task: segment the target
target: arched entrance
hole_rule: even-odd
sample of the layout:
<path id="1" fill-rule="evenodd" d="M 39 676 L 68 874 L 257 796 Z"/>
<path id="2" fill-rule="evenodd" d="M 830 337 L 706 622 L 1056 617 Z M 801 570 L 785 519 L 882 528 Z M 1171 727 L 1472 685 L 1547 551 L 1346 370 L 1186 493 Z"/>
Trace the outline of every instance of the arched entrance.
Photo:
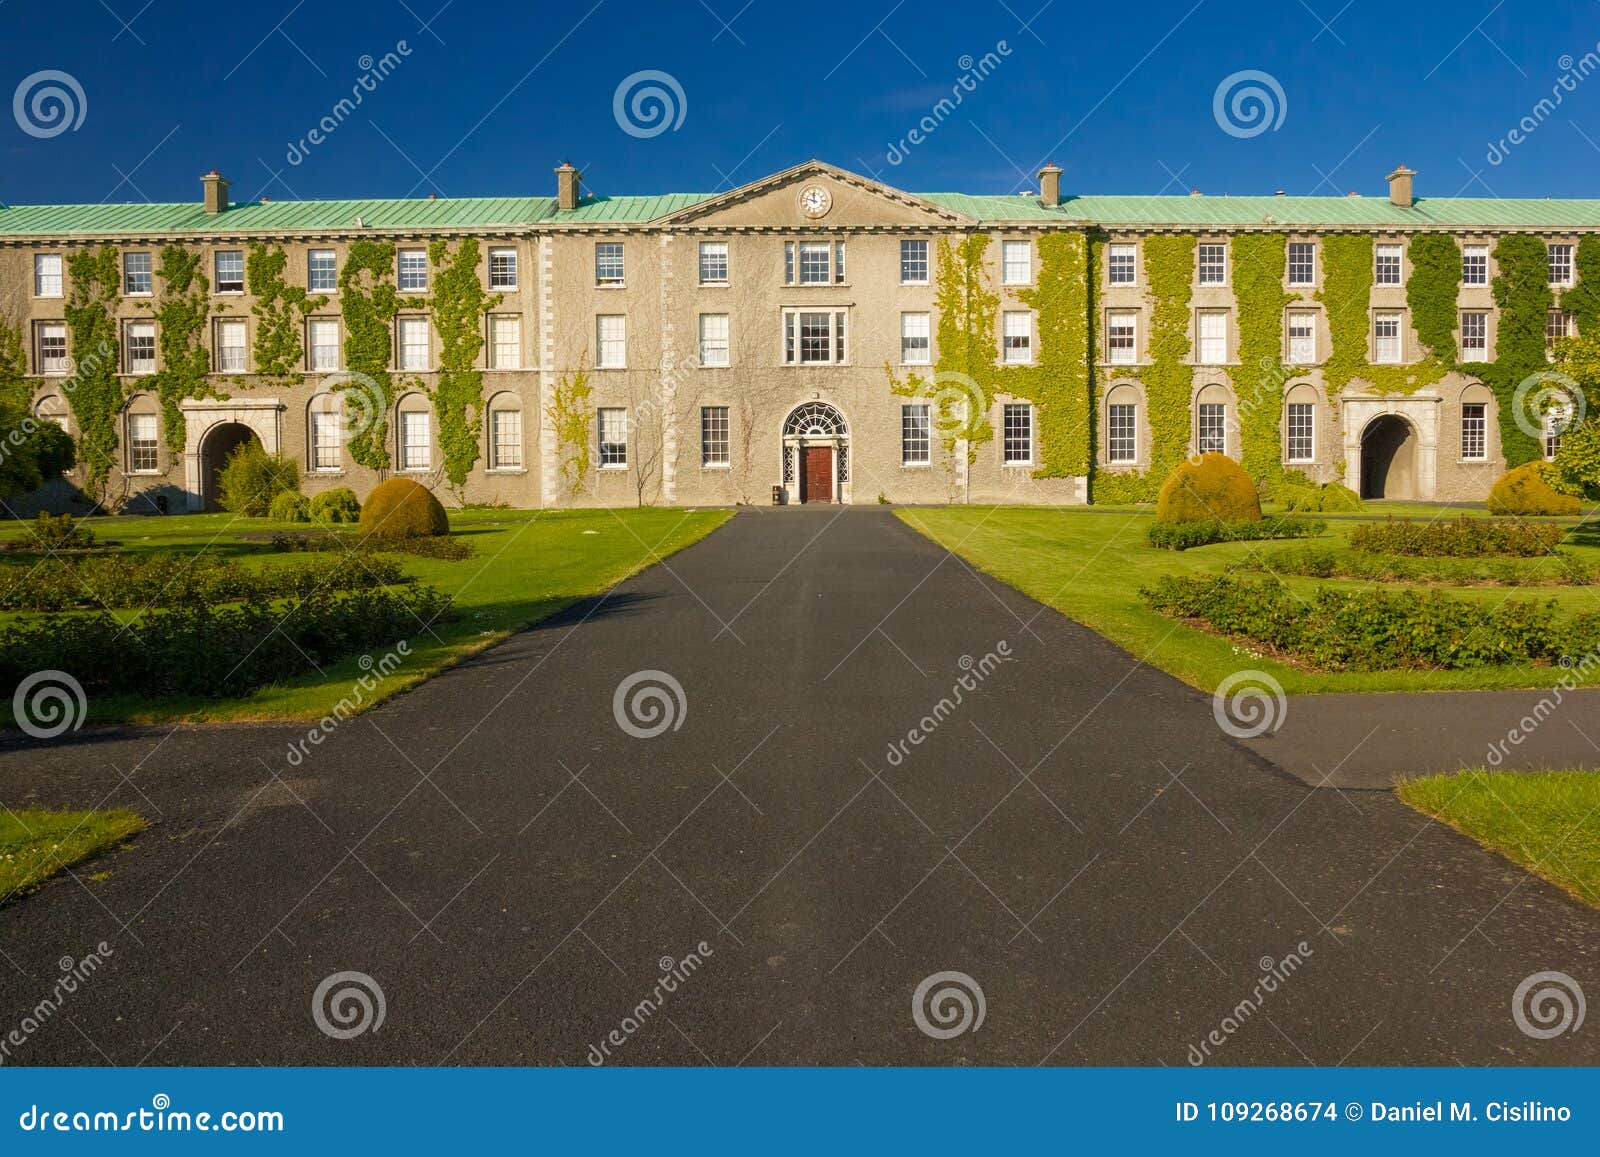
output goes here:
<path id="1" fill-rule="evenodd" d="M 785 420 L 782 432 L 782 478 L 787 501 L 805 503 L 849 502 L 848 430 L 841 412 L 827 403 L 815 401 L 797 406 Z"/>
<path id="2" fill-rule="evenodd" d="M 200 445 L 200 456 L 203 509 L 207 511 L 219 511 L 218 494 L 218 475 L 230 456 L 239 447 L 253 441 L 260 441 L 252 427 L 236 422 L 222 422 L 207 430 Z"/>
<path id="3" fill-rule="evenodd" d="M 1375 417 L 1362 431 L 1360 457 L 1361 465 L 1360 494 L 1363 499 L 1414 499 L 1419 498 L 1417 464 L 1417 433 L 1411 423 L 1398 415 L 1388 414 Z"/>

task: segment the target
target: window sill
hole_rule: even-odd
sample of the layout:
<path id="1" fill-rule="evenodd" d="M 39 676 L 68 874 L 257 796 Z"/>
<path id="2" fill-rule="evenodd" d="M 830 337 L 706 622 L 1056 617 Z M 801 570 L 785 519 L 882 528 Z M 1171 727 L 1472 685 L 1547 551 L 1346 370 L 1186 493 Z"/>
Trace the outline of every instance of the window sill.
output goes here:
<path id="1" fill-rule="evenodd" d="M 903 280 L 899 282 L 900 287 L 913 288 L 924 288 L 929 286 L 930 282 L 926 280 L 910 281 Z"/>
<path id="2" fill-rule="evenodd" d="M 817 282 L 786 282 L 782 284 L 783 289 L 819 290 L 824 289 L 848 289 L 852 284 L 848 282 L 819 281 Z"/>
<path id="3" fill-rule="evenodd" d="M 491 373 L 509 373 L 524 372 L 521 366 L 511 367 L 494 366 L 485 368 L 484 372 Z"/>
<path id="4" fill-rule="evenodd" d="M 166 472 L 161 470 L 130 470 L 125 472 L 128 477 L 159 477 L 164 476 Z"/>
<path id="5" fill-rule="evenodd" d="M 715 370 L 728 369 L 732 368 L 730 363 L 708 363 L 701 360 L 698 365 L 698 368 L 704 370 Z"/>
<path id="6" fill-rule="evenodd" d="M 620 282 L 614 283 L 596 283 L 594 288 L 601 290 L 618 290 L 627 289 L 627 284 Z"/>
<path id="7" fill-rule="evenodd" d="M 1490 464 L 1489 458 L 1477 458 L 1473 459 L 1461 458 L 1456 461 L 1456 465 L 1467 466 L 1486 466 Z"/>
<path id="8" fill-rule="evenodd" d="M 611 464 L 598 466 L 598 470 L 609 473 L 623 473 L 627 472 L 628 468 L 627 464 L 623 463 L 621 464 Z"/>
<path id="9" fill-rule="evenodd" d="M 851 363 L 847 362 L 787 362 L 780 364 L 782 369 L 803 369 L 851 368 Z"/>
<path id="10" fill-rule="evenodd" d="M 901 368 L 906 369 L 931 369 L 933 364 L 931 361 L 913 362 L 908 362 L 902 361 L 896 364 Z"/>
<path id="11" fill-rule="evenodd" d="M 931 469 L 932 462 L 907 462 L 903 461 L 901 465 L 903 469 L 922 470 Z"/>
<path id="12" fill-rule="evenodd" d="M 707 289 L 725 289 L 730 288 L 731 283 L 725 280 L 723 281 L 701 281 L 697 283 L 698 288 Z"/>
<path id="13" fill-rule="evenodd" d="M 493 293 L 508 292 L 515 292 L 519 291 L 519 286 L 515 285 L 494 285 L 492 284 L 487 287 L 489 292 Z"/>
<path id="14" fill-rule="evenodd" d="M 307 473 L 312 477 L 322 479 L 335 479 L 345 477 L 347 472 L 342 468 L 314 468 Z"/>
<path id="15" fill-rule="evenodd" d="M 235 297 L 242 297 L 245 291 L 241 288 L 235 290 L 231 289 L 223 289 L 219 288 L 214 291 L 214 296 Z"/>
<path id="16" fill-rule="evenodd" d="M 624 371 L 628 368 L 624 365 L 612 366 L 614 365 L 596 365 L 594 369 L 598 372 L 615 372 Z"/>
<path id="17" fill-rule="evenodd" d="M 702 463 L 700 468 L 702 472 L 711 472 L 718 473 L 731 471 L 731 463 L 724 462 L 722 463 Z"/>
<path id="18" fill-rule="evenodd" d="M 492 467 L 485 470 L 485 475 L 498 476 L 524 476 L 528 474 L 527 468 L 523 467 Z"/>
<path id="19" fill-rule="evenodd" d="M 1014 461 L 1001 463 L 1002 469 L 1031 469 L 1035 468 L 1035 464 L 1031 460 L 1026 462 Z"/>

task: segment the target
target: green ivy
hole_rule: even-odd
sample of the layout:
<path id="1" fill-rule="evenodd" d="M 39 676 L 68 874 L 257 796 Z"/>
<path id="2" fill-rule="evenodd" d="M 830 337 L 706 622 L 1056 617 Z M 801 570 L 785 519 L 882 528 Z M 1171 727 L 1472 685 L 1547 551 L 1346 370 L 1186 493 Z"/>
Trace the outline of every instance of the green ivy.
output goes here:
<path id="1" fill-rule="evenodd" d="M 1575 317 L 1580 335 L 1590 335 L 1600 332 L 1600 235 L 1589 234 L 1580 238 L 1576 247 L 1574 270 L 1577 284 L 1560 295 L 1560 307 Z"/>
<path id="2" fill-rule="evenodd" d="M 1461 250 L 1456 240 L 1448 234 L 1430 233 L 1413 238 L 1408 249 L 1412 271 L 1406 285 L 1406 294 L 1413 326 L 1421 341 L 1439 361 L 1447 365 L 1455 364 L 1457 356 L 1455 334 L 1458 321 L 1458 291 L 1462 269 Z"/>
<path id="3" fill-rule="evenodd" d="M 430 303 L 434 326 L 440 337 L 440 372 L 431 396 L 438 420 L 446 480 L 462 498 L 462 490 L 479 455 L 483 402 L 482 371 L 475 367 L 484 344 L 482 328 L 486 314 L 500 304 L 502 296 L 485 292 L 479 276 L 480 250 L 476 238 L 463 239 L 452 256 L 446 241 L 433 241 L 428 250 L 434 272 L 434 291 Z"/>
<path id="4" fill-rule="evenodd" d="M 362 413 L 372 410 L 372 422 L 348 440 L 352 460 L 370 469 L 383 470 L 391 465 L 387 444 L 388 416 L 393 406 L 393 384 L 389 370 L 393 347 L 392 324 L 400 304 L 393 274 L 396 248 L 393 243 L 362 239 L 351 243 L 340 275 L 341 305 L 345 328 L 345 358 L 347 369 L 369 381 L 376 396 L 363 402 Z M 347 381 L 342 389 L 363 388 L 367 381 Z"/>
<path id="5" fill-rule="evenodd" d="M 1374 278 L 1374 237 L 1369 234 L 1337 234 L 1323 238 L 1324 281 L 1315 297 L 1324 303 L 1331 333 L 1331 353 L 1323 368 L 1328 396 L 1333 400 L 1352 380 L 1363 380 L 1379 393 L 1409 395 L 1443 377 L 1449 366 L 1432 352 L 1419 362 L 1407 365 L 1373 365 L 1367 358 L 1371 319 L 1371 289 Z"/>
<path id="6" fill-rule="evenodd" d="M 161 285 L 161 296 L 152 311 L 157 324 L 160 350 L 160 369 L 150 380 L 150 388 L 158 395 L 163 415 L 166 444 L 175 455 L 183 452 L 186 444 L 186 421 L 180 404 L 186 399 L 219 396 L 209 382 L 210 358 L 204 342 L 209 306 L 209 282 L 203 272 L 200 255 L 178 246 L 163 247 L 157 272 Z"/>
<path id="7" fill-rule="evenodd" d="M 256 370 L 259 375 L 282 384 L 296 383 L 304 360 L 303 328 L 306 315 L 326 304 L 326 296 L 310 297 L 305 288 L 289 285 L 282 275 L 288 258 L 282 247 L 253 242 L 249 247 L 247 263 L 247 283 L 254 300 L 252 311 L 258 320 L 254 343 Z"/>
<path id="8" fill-rule="evenodd" d="M 1493 255 L 1498 270 L 1491 287 L 1500 312 L 1496 341 L 1497 361 L 1465 365 L 1461 369 L 1485 382 L 1496 396 L 1503 455 L 1508 469 L 1542 457 L 1539 439 L 1524 432 L 1516 422 L 1514 399 L 1518 385 L 1531 375 L 1549 368 L 1544 339 L 1547 317 L 1556 300 L 1548 281 L 1548 261 L 1545 241 L 1531 234 L 1510 234 L 1497 241 Z"/>
<path id="9" fill-rule="evenodd" d="M 562 376 L 553 388 L 545 416 L 551 424 L 558 448 L 558 460 L 570 493 L 576 495 L 583 485 L 592 464 L 590 433 L 595 412 L 590 403 L 592 392 L 586 368 L 581 362 L 574 374 Z"/>
<path id="10" fill-rule="evenodd" d="M 1283 477 L 1281 425 L 1284 387 L 1292 372 L 1283 362 L 1283 331 L 1285 310 L 1297 297 L 1284 288 L 1287 236 L 1280 233 L 1248 233 L 1234 237 L 1231 242 L 1233 281 L 1237 303 L 1240 369 L 1235 378 L 1242 464 L 1256 481 L 1271 486 Z"/>
<path id="11" fill-rule="evenodd" d="M 119 444 L 118 421 L 124 401 L 124 392 L 118 376 L 119 336 L 116 318 L 121 285 L 118 251 L 110 245 L 77 250 L 67 255 L 66 262 L 71 287 L 63 310 L 71 337 L 71 354 L 74 360 L 73 379 L 67 392 L 79 435 L 78 457 L 87 468 L 90 485 L 102 495 L 115 461 Z"/>

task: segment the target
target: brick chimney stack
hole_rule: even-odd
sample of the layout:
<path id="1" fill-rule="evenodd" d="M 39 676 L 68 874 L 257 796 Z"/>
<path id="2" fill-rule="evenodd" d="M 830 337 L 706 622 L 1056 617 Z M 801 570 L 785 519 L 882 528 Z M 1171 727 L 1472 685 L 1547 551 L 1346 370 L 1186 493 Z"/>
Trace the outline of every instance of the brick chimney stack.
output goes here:
<path id="1" fill-rule="evenodd" d="M 569 211 L 577 208 L 580 198 L 580 187 L 581 173 L 569 162 L 565 162 L 555 170 L 558 178 L 557 195 L 559 209 Z"/>
<path id="2" fill-rule="evenodd" d="M 1414 188 L 1413 179 L 1417 174 L 1402 164 L 1387 176 L 1390 191 L 1389 195 L 1391 203 L 1399 207 L 1409 208 L 1414 206 Z"/>
<path id="3" fill-rule="evenodd" d="M 230 183 L 219 174 L 215 169 L 201 178 L 204 191 L 203 201 L 204 211 L 208 214 L 219 214 L 225 212 L 229 206 L 228 195 Z"/>
<path id="4" fill-rule="evenodd" d="M 1063 169 L 1050 162 L 1039 171 L 1040 187 L 1040 203 L 1047 207 L 1054 207 L 1060 204 L 1060 179 Z"/>

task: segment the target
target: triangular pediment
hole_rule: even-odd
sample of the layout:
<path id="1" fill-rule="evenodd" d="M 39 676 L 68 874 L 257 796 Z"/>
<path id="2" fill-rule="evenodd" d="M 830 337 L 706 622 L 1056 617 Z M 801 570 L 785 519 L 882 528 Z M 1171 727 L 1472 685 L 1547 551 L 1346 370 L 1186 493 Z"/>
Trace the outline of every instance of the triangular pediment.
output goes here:
<path id="1" fill-rule="evenodd" d="M 656 224 L 691 225 L 698 227 L 803 229 L 812 227 L 841 228 L 959 226 L 974 224 L 974 219 L 892 187 L 814 159 L 733 190 L 712 197 L 663 217 Z"/>

